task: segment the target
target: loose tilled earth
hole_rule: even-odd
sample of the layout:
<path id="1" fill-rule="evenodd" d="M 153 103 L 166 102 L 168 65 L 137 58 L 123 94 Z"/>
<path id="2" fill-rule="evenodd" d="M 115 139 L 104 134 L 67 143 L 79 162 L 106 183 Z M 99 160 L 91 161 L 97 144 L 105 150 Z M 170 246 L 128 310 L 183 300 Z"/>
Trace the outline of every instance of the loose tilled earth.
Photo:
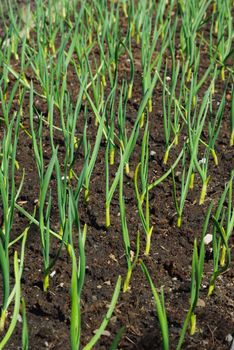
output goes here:
<path id="1" fill-rule="evenodd" d="M 221 194 L 233 168 L 233 148 L 229 147 L 230 131 L 230 103 L 228 93 L 225 114 L 216 147 L 219 163 L 217 167 L 210 162 L 210 181 L 206 200 L 203 206 L 198 205 L 201 187 L 200 181 L 188 195 L 184 212 L 182 228 L 178 230 L 176 223 L 175 207 L 172 194 L 172 181 L 170 177 L 161 185 L 150 192 L 150 203 L 151 219 L 154 227 L 150 257 L 143 259 L 157 287 L 164 286 L 166 308 L 168 317 L 171 347 L 175 348 L 189 303 L 191 262 L 194 238 L 201 237 L 202 226 L 207 208 L 212 199 L 216 203 Z M 79 210 L 82 224 L 86 223 L 88 227 L 86 247 L 87 261 L 85 286 L 82 295 L 82 342 L 84 346 L 99 326 L 111 299 L 118 275 L 126 276 L 126 263 L 120 225 L 118 192 L 111 203 L 111 227 L 105 230 L 105 199 L 104 162 L 105 144 L 103 140 L 91 180 L 90 199 L 87 205 L 80 199 Z M 46 294 L 42 289 L 43 267 L 40 245 L 40 237 L 38 228 L 32 224 L 28 235 L 22 284 L 22 292 L 25 299 L 29 332 L 29 348 L 35 350 L 50 349 L 63 350 L 70 349 L 69 336 L 70 296 L 71 262 L 64 250 L 54 269 L 56 273 L 50 280 L 50 288 Z M 101 337 L 95 349 L 109 349 L 112 339 L 121 327 L 125 327 L 119 349 L 161 349 L 161 337 L 152 293 L 139 265 L 133 272 L 130 292 L 121 295 L 107 329 L 110 333 Z M 207 289 L 212 270 L 212 256 L 207 247 L 205 262 L 205 273 L 197 312 L 197 331 L 194 336 L 186 336 L 184 349 L 224 350 L 230 348 L 225 338 L 229 334 L 234 334 L 234 274 L 233 263 L 228 271 L 218 278 L 214 294 L 207 299 Z M 18 201 L 31 213 L 38 198 L 38 185 L 37 172 L 31 142 L 22 129 L 16 155 L 21 168 L 16 174 L 17 184 L 21 181 L 23 167 L 26 171 L 22 194 Z M 153 111 L 150 116 L 150 151 L 154 151 L 150 159 L 150 181 L 158 177 L 168 169 L 168 165 L 163 165 L 165 146 L 163 135 L 162 104 L 162 86 L 158 83 L 153 96 Z M 136 204 L 132 177 L 125 177 L 124 191 L 126 203 L 127 220 L 132 247 L 135 247 L 137 229 L 141 229 Z M 140 57 L 139 48 L 133 39 L 135 74 L 133 97 L 128 104 L 128 126 L 130 131 L 136 115 L 142 95 Z M 52 177 L 53 201 L 52 214 L 53 220 L 51 224 L 54 230 L 58 230 L 58 210 L 56 200 L 56 180 Z M 17 327 L 7 346 L 8 350 L 20 348 L 21 340 L 21 324 L 19 321 Z M 22 232 L 27 225 L 27 219 L 16 210 L 13 235 Z M 69 72 L 69 88 L 75 101 L 79 87 L 72 68 Z M 89 141 L 93 144 L 96 137 L 93 114 L 90 109 L 88 133 Z M 49 133 L 44 127 L 44 151 L 46 161 L 50 160 L 51 152 Z M 29 130 L 29 93 L 24 100 L 24 115 L 22 121 L 25 128 Z M 35 108 L 46 117 L 48 112 L 46 102 L 36 97 Z M 140 140 L 130 160 L 130 167 L 133 171 L 139 161 Z M 58 131 L 55 135 L 55 143 L 59 145 L 59 158 L 63 158 L 65 147 L 61 136 Z M 120 60 L 119 67 L 120 75 L 127 75 L 129 67 L 124 55 Z M 216 86 L 215 101 L 219 103 L 225 86 L 220 80 Z M 171 150 L 169 164 L 178 156 L 182 143 Z M 209 62 L 204 46 L 201 69 L 205 70 Z M 81 169 L 82 164 L 78 159 L 83 159 L 81 154 L 77 154 L 76 170 Z M 56 252 L 57 242 L 52 239 L 52 257 Z M 78 134 L 82 129 L 82 116 L 79 117 Z M 59 112 L 55 111 L 55 124 L 59 124 Z M 234 256 L 234 241 L 231 237 L 230 245 Z M 200 98 L 208 86 L 208 82 L 200 92 Z M 28 71 L 27 79 L 33 79 L 32 72 Z M 110 170 L 114 176 L 117 166 L 113 166 Z M 17 69 L 18 62 L 12 61 L 12 66 Z M 144 233 L 141 238 L 143 253 L 144 241 Z M 179 171 L 175 180 L 180 181 Z M 231 91 L 231 84 L 228 88 L 229 95 Z"/>

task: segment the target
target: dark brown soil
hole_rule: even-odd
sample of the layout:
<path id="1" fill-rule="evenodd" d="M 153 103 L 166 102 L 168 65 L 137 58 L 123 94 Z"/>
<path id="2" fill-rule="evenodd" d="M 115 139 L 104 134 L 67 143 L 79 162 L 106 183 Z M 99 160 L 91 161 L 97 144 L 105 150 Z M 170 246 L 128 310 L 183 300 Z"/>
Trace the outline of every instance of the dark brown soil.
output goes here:
<path id="1" fill-rule="evenodd" d="M 207 208 L 212 199 L 216 204 L 233 169 L 233 149 L 229 147 L 230 127 L 229 122 L 230 102 L 227 101 L 221 129 L 216 145 L 219 164 L 216 168 L 210 159 L 209 172 L 211 176 L 206 200 L 203 206 L 198 205 L 201 186 L 197 176 L 194 190 L 189 192 L 184 212 L 182 228 L 178 230 L 176 223 L 175 207 L 172 195 L 172 182 L 170 177 L 162 184 L 150 192 L 151 221 L 154 226 L 150 257 L 143 256 L 145 242 L 137 210 L 132 178 L 125 177 L 124 193 L 125 197 L 128 227 L 133 251 L 135 247 L 137 229 L 141 230 L 141 255 L 154 281 L 157 288 L 164 287 L 166 308 L 169 326 L 171 349 L 175 349 L 189 304 L 191 263 L 194 237 L 201 238 L 202 226 Z M 81 196 L 79 208 L 81 223 L 88 225 L 86 248 L 86 256 L 87 260 L 85 285 L 82 294 L 82 345 L 86 344 L 100 324 L 110 302 L 118 275 L 126 276 L 126 263 L 119 216 L 118 192 L 114 196 L 111 206 L 111 229 L 105 230 L 105 199 L 104 162 L 105 142 L 102 143 L 91 180 L 90 199 L 86 206 Z M 35 350 L 49 349 L 60 350 L 70 350 L 69 335 L 71 262 L 64 249 L 54 269 L 55 275 L 50 278 L 50 288 L 46 294 L 42 289 L 43 264 L 40 246 L 40 235 L 37 227 L 32 225 L 27 238 L 24 271 L 22 279 L 22 294 L 25 298 L 29 331 L 29 348 Z M 139 266 L 133 272 L 130 291 L 121 295 L 108 327 L 111 336 L 102 336 L 95 349 L 109 349 L 115 335 L 124 326 L 124 332 L 118 349 L 144 350 L 161 349 L 161 338 L 154 301 L 148 284 Z M 204 279 L 200 297 L 202 301 L 196 310 L 197 320 L 197 331 L 194 336 L 186 336 L 184 349 L 219 350 L 230 349 L 225 337 L 234 333 L 234 275 L 233 264 L 227 272 L 218 278 L 213 296 L 207 297 L 208 285 L 212 270 L 212 256 L 207 248 Z M 158 83 L 153 96 L 153 111 L 150 116 L 150 150 L 157 153 L 151 157 L 150 170 L 150 182 L 165 172 L 179 153 L 183 139 L 171 152 L 168 166 L 162 164 L 165 148 L 163 133 L 162 106 L 162 86 Z M 26 172 L 23 190 L 19 200 L 24 208 L 31 212 L 38 197 L 38 185 L 37 172 L 31 142 L 28 136 L 21 129 L 17 153 L 17 158 L 21 169 L 15 174 L 19 184 L 23 168 Z M 130 130 L 135 118 L 141 98 L 141 74 L 139 62 L 139 47 L 134 45 L 134 55 L 136 68 L 133 97 L 128 106 L 128 125 Z M 56 181 L 52 178 L 53 200 L 51 227 L 58 231 L 58 211 L 56 199 Z M 19 321 L 17 327 L 5 349 L 19 349 L 21 345 L 21 324 Z M 13 236 L 22 232 L 27 225 L 27 219 L 16 211 L 15 215 Z M 50 159 L 51 149 L 48 130 L 44 127 L 44 149 L 46 161 Z M 140 137 L 130 161 L 130 166 L 133 171 L 139 161 Z M 92 145 L 96 137 L 96 129 L 92 113 L 87 135 Z M 28 95 L 25 96 L 23 122 L 24 128 L 29 129 L 29 120 Z M 62 136 L 58 131 L 55 135 L 56 144 L 59 144 L 59 158 L 63 159 L 65 148 Z M 225 84 L 220 81 L 216 86 L 215 101 L 220 102 Z M 47 114 L 46 104 L 39 97 L 35 105 L 38 111 Z M 52 239 L 51 257 L 55 254 L 58 247 L 56 240 Z M 81 169 L 83 156 L 78 154 L 76 168 Z M 72 98 L 76 98 L 79 87 L 71 86 Z M 77 81 L 72 69 L 69 73 L 69 82 Z M 204 52 L 202 63 L 205 69 L 209 62 Z M 120 68 L 125 67 L 124 56 L 120 62 Z M 231 237 L 232 256 L 234 252 L 234 241 Z M 198 94 L 202 97 L 208 84 Z M 55 111 L 55 125 L 60 117 Z M 82 121 L 78 129 L 78 135 L 82 130 Z M 111 170 L 113 176 L 116 169 L 115 164 Z M 122 74 L 127 74 L 127 70 L 123 68 Z"/>

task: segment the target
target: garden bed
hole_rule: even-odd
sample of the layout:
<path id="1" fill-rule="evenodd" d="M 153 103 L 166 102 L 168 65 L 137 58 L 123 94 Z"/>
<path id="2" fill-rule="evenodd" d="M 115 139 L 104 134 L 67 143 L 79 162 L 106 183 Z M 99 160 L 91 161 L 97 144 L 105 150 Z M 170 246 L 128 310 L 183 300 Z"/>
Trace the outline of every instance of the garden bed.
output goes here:
<path id="1" fill-rule="evenodd" d="M 183 324 L 190 306 L 191 288 L 191 267 L 195 238 L 200 248 L 203 226 L 209 205 L 213 202 L 212 215 L 214 215 L 221 196 L 232 175 L 233 167 L 233 146 L 230 146 L 231 128 L 233 73 L 229 58 L 225 63 L 225 80 L 222 82 L 219 64 L 217 71 L 213 68 L 196 95 L 196 105 L 198 110 L 212 80 L 212 72 L 216 73 L 214 94 L 201 135 L 202 140 L 209 142 L 208 119 L 216 113 L 224 95 L 225 106 L 222 112 L 221 125 L 214 148 L 218 159 L 217 166 L 209 154 L 208 174 L 210 178 L 204 204 L 198 205 L 203 183 L 196 170 L 194 188 L 186 194 L 181 227 L 177 227 L 177 214 L 173 192 L 173 178 L 171 173 L 158 185 L 149 191 L 150 223 L 153 229 L 149 256 L 145 256 L 145 235 L 139 215 L 134 184 L 134 171 L 141 160 L 142 140 L 146 125 L 140 128 L 136 143 L 129 160 L 130 172 L 123 175 L 123 187 L 128 231 L 130 239 L 131 254 L 136 255 L 137 232 L 140 232 L 140 251 L 137 263 L 133 270 L 128 290 L 124 294 L 122 288 L 106 329 L 93 349 L 110 349 L 116 334 L 121 331 L 118 349 L 162 349 L 162 337 L 152 291 L 140 264 L 141 259 L 147 268 L 158 292 L 163 288 L 170 338 L 170 349 L 176 349 Z M 85 280 L 81 295 L 81 349 L 86 345 L 98 329 L 109 307 L 118 277 L 122 275 L 122 286 L 127 273 L 126 253 L 122 233 L 118 184 L 110 204 L 110 226 L 106 229 L 106 162 L 105 158 L 107 143 L 103 132 L 95 164 L 90 178 L 89 199 L 86 203 L 84 196 L 85 187 L 81 191 L 77 207 L 81 229 L 87 224 L 87 233 L 85 247 Z M 71 258 L 64 243 L 55 265 L 50 269 L 49 288 L 43 292 L 44 267 L 39 226 L 32 223 L 28 232 L 25 247 L 24 265 L 21 281 L 21 296 L 25 299 L 29 342 L 29 349 L 70 349 L 71 288 L 72 268 Z M 207 296 L 213 269 L 213 259 L 212 242 L 205 246 L 204 270 L 196 308 L 196 332 L 192 336 L 187 329 L 183 349 L 229 349 L 231 345 L 227 337 L 234 334 L 234 277 L 233 262 L 216 278 L 214 291 L 211 296 Z M 35 219 L 39 220 L 39 207 L 40 186 L 30 123 L 30 85 L 25 87 L 20 123 L 16 156 L 20 168 L 15 170 L 16 189 L 18 188 L 25 170 L 23 186 L 17 201 L 18 205 L 32 215 L 36 205 Z M 39 119 L 43 120 L 41 139 L 46 170 L 53 154 L 50 129 L 47 123 L 49 114 L 48 99 L 44 98 L 44 90 L 29 61 L 37 58 L 37 27 L 32 25 L 26 45 L 34 49 L 35 53 L 27 51 L 25 67 L 21 69 L 22 42 L 18 45 L 19 60 L 13 54 L 6 64 L 9 79 L 5 92 L 8 99 L 19 77 L 11 73 L 9 66 L 19 75 L 23 72 L 27 82 L 33 81 L 33 126 L 38 131 Z M 179 131 L 178 144 L 171 147 L 167 164 L 163 164 L 166 149 L 163 118 L 164 111 L 162 102 L 165 97 L 162 83 L 158 80 L 152 94 L 152 112 L 148 112 L 149 134 L 148 146 L 149 154 L 149 185 L 168 171 L 178 157 L 188 137 L 188 127 L 181 118 L 184 127 Z M 143 98 L 142 83 L 141 42 L 137 42 L 136 36 L 131 37 L 131 51 L 135 71 L 132 97 L 127 102 L 125 129 L 129 137 L 135 125 L 136 118 Z M 78 142 L 82 137 L 85 127 L 85 115 L 87 124 L 87 138 L 93 151 L 98 129 L 93 109 L 87 97 L 82 100 L 75 132 Z M 63 174 L 67 152 L 67 147 L 61 127 L 61 110 L 54 104 L 53 115 L 53 140 L 58 149 L 58 160 Z M 129 81 L 131 70 L 128 53 L 124 49 L 118 59 L 118 76 L 115 99 L 114 126 L 117 132 L 117 117 L 120 94 L 123 79 Z M 58 200 L 57 177 L 54 169 L 49 184 L 51 195 L 50 228 L 55 232 L 59 232 L 61 224 Z M 65 111 L 73 116 L 81 85 L 72 62 L 67 67 L 67 92 L 73 109 Z M 209 45 L 197 39 L 196 44 L 199 48 L 200 60 L 198 67 L 198 75 L 201 79 L 209 66 L 215 65 L 209 55 Z M 15 209 L 10 241 L 19 236 L 29 224 L 29 219 L 19 210 Z M 181 59 L 180 78 L 184 63 L 181 54 L 180 30 L 182 14 L 175 8 L 172 12 L 172 23 L 178 15 L 173 57 Z M 91 20 L 90 28 L 93 32 L 93 46 L 89 58 L 94 76 L 101 61 L 100 50 L 96 42 L 95 26 Z M 18 317 L 17 326 L 4 349 L 16 349 L 22 347 L 22 318 Z M 162 80 L 167 66 L 167 82 L 169 88 L 172 77 L 172 57 L 168 48 L 163 55 L 160 74 Z M 74 150 L 73 172 L 80 176 L 84 163 L 84 146 Z M 213 20 L 211 6 L 204 12 L 210 20 L 201 24 L 198 31 L 208 41 Z M 119 38 L 125 38 L 129 29 L 129 24 L 120 1 Z M 183 167 L 181 160 L 173 171 L 178 200 L 180 196 Z M 117 142 L 115 163 L 109 166 L 109 181 L 113 182 L 121 162 L 119 146 Z M 11 290 L 15 282 L 13 262 L 15 249 L 20 253 L 21 239 L 9 248 L 11 272 Z M 20 81 L 9 112 L 9 119 L 19 110 L 18 99 L 24 84 Z M 55 258 L 60 246 L 60 241 L 50 234 L 50 259 Z M 77 229 L 74 229 L 72 242 L 78 262 L 80 255 Z M 104 90 L 104 102 L 112 91 L 107 69 L 105 70 L 107 85 Z M 64 38 L 70 30 L 75 34 L 75 28 L 60 16 L 60 21 L 64 23 Z M 15 301 L 10 304 L 5 326 L 5 333 L 9 326 Z M 1 141 L 6 128 L 1 109 L 0 131 Z M 63 38 L 59 28 L 54 47 L 58 49 Z M 160 54 L 162 40 L 160 37 L 154 52 L 155 57 Z M 233 236 L 229 237 L 228 246 L 232 256 L 234 252 Z M 97 2 L 87 2 L 87 10 L 98 9 Z M 75 188 L 77 183 L 74 175 L 68 183 L 68 188 Z M 211 216 L 206 234 L 212 233 L 214 223 Z M 83 35 L 87 35 L 89 27 L 84 16 Z M 197 159 L 202 159 L 204 151 L 200 143 Z M 190 152 L 186 150 L 186 167 L 190 164 Z M 68 52 L 73 36 L 66 43 L 64 50 Z M 152 5 L 152 18 L 154 19 L 156 9 L 158 5 Z M 180 102 L 186 110 L 186 100 L 183 96 Z M 96 99 L 90 87 L 89 92 L 91 100 Z M 217 17 L 222 3 L 217 1 Z M 79 59 L 75 51 L 71 57 L 75 61 Z M 73 14 L 69 13 L 71 23 L 76 21 Z M 48 56 L 53 54 L 44 37 L 48 50 Z M 178 96 L 180 87 L 178 83 L 174 96 Z M 101 21 L 94 11 L 94 21 Z M 138 14 L 137 6 L 140 2 L 135 1 L 135 10 Z M 109 7 L 116 10 L 117 2 Z M 190 89 L 189 79 L 184 84 Z M 228 208 L 228 197 L 223 206 Z M 7 49 L 1 54 L 1 61 Z M 49 26 L 49 18 L 44 21 Z M 106 113 L 111 113 L 108 105 Z M 54 27 L 60 22 L 57 18 Z M 2 288 L 0 293 L 2 301 L 3 292 Z M 101 11 L 107 11 L 103 5 Z M 92 81 L 89 73 L 88 82 Z M 3 211 L 2 197 L 0 203 Z M 0 218 L 3 224 L 3 213 Z"/>

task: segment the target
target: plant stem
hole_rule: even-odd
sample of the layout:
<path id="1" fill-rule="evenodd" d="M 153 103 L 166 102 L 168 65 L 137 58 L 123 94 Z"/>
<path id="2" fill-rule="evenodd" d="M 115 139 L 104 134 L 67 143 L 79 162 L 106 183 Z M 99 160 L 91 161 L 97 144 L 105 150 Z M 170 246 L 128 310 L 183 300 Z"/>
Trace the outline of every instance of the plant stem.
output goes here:
<path id="1" fill-rule="evenodd" d="M 111 149 L 110 154 L 110 165 L 113 165 L 114 164 L 115 154 L 115 150 L 113 149 Z"/>
<path id="2" fill-rule="evenodd" d="M 129 288 L 129 284 L 131 279 L 132 272 L 132 268 L 130 268 L 132 267 L 128 268 L 127 274 L 125 279 L 123 287 L 123 291 L 124 293 L 127 292 L 128 288 Z"/>
<path id="3" fill-rule="evenodd" d="M 167 148 L 167 149 L 164 156 L 163 163 L 164 164 L 166 165 L 168 160 L 169 154 L 169 148 Z"/>
<path id="4" fill-rule="evenodd" d="M 0 332 L 3 332 L 5 326 L 5 322 L 7 314 L 7 310 L 2 309 L 1 313 L 0 324 Z"/>
<path id="5" fill-rule="evenodd" d="M 153 225 L 147 234 L 146 237 L 146 242 L 145 255 L 148 256 L 150 251 L 151 244 L 151 240 L 153 229 Z"/>
<path id="6" fill-rule="evenodd" d="M 226 253 L 226 249 L 225 245 L 222 245 L 221 254 L 220 261 L 220 265 L 221 267 L 225 266 L 225 261 Z"/>
<path id="7" fill-rule="evenodd" d="M 194 335 L 196 331 L 196 316 L 193 312 L 190 319 L 190 335 Z"/>
<path id="8" fill-rule="evenodd" d="M 47 291 L 49 287 L 49 274 L 48 273 L 44 276 L 43 283 L 43 291 L 46 292 L 47 292 Z"/>
<path id="9" fill-rule="evenodd" d="M 129 175 L 130 173 L 129 163 L 126 163 L 125 168 L 126 175 Z"/>
<path id="10" fill-rule="evenodd" d="M 190 178 L 190 182 L 189 187 L 192 191 L 194 187 L 194 181 L 195 175 L 196 174 L 192 173 Z"/>
<path id="11" fill-rule="evenodd" d="M 231 134 L 230 142 L 230 146 L 234 146 L 234 129 Z"/>
<path id="12" fill-rule="evenodd" d="M 145 115 L 144 111 L 141 116 L 140 123 L 140 127 L 141 129 L 144 125 Z"/>
<path id="13" fill-rule="evenodd" d="M 110 208 L 109 204 L 106 204 L 106 227 L 107 229 L 110 225 Z"/>
<path id="14" fill-rule="evenodd" d="M 200 196 L 199 205 L 205 204 L 204 203 L 207 192 L 207 182 L 206 180 L 203 184 L 201 194 Z"/>
<path id="15" fill-rule="evenodd" d="M 177 223 L 177 227 L 180 228 L 182 223 L 182 219 L 181 216 L 178 216 Z"/>

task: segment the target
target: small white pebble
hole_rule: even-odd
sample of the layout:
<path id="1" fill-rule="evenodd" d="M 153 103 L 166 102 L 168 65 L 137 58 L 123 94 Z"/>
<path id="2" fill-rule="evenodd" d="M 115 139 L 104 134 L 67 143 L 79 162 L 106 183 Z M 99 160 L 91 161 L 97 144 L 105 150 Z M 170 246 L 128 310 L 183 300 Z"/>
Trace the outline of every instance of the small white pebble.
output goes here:
<path id="1" fill-rule="evenodd" d="M 213 236 L 212 234 L 207 234 L 204 238 L 204 244 L 207 245 L 212 242 Z"/>
<path id="2" fill-rule="evenodd" d="M 51 272 L 50 277 L 54 278 L 53 277 L 55 276 L 56 272 L 55 270 Z"/>
<path id="3" fill-rule="evenodd" d="M 199 160 L 198 163 L 201 164 L 205 164 L 206 162 L 206 158 L 203 158 Z"/>
<path id="4" fill-rule="evenodd" d="M 230 334 L 228 334 L 225 339 L 228 343 L 231 343 L 233 339 L 232 335 Z"/>
<path id="5" fill-rule="evenodd" d="M 20 314 L 18 314 L 17 318 L 18 322 L 22 323 L 22 318 Z"/>
<path id="6" fill-rule="evenodd" d="M 104 284 L 110 286 L 111 286 L 111 282 L 108 280 L 109 281 L 105 281 Z"/>

